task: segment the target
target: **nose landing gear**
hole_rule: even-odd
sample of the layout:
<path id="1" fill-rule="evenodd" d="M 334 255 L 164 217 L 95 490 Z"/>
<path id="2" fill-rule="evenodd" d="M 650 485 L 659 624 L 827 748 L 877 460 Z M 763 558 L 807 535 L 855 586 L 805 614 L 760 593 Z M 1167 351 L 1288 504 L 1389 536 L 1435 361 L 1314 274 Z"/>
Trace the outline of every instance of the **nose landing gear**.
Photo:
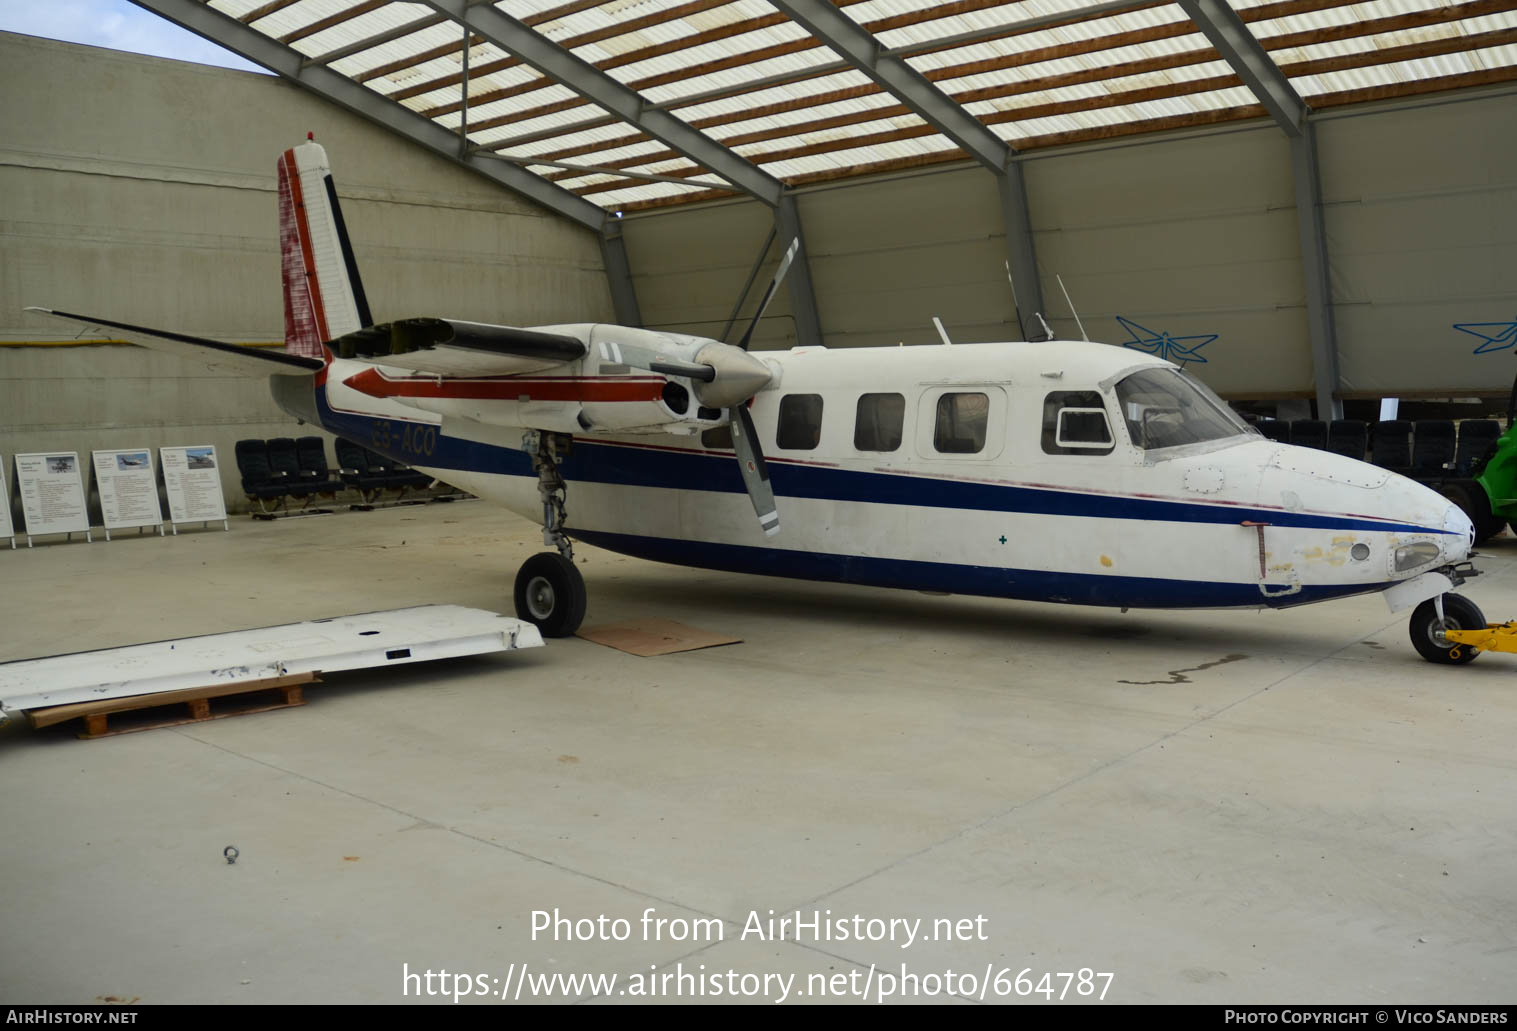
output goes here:
<path id="1" fill-rule="evenodd" d="M 1414 648 L 1427 660 L 1441 664 L 1464 664 L 1472 661 L 1483 650 L 1517 651 L 1517 626 L 1510 624 L 1488 625 L 1479 607 L 1465 596 L 1449 593 L 1424 601 L 1415 608 L 1410 620 L 1409 631 Z M 1505 641 L 1511 644 L 1502 648 L 1495 631 L 1503 627 L 1510 627 Z"/>

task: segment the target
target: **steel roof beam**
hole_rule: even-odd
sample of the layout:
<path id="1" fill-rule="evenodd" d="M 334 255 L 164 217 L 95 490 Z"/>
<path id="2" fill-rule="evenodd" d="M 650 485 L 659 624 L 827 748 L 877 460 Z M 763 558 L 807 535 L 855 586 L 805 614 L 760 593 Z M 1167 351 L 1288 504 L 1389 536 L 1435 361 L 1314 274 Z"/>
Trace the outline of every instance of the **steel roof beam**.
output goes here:
<path id="1" fill-rule="evenodd" d="M 1035 314 L 1044 310 L 1031 231 L 1025 186 L 1020 167 L 1013 161 L 1014 149 L 904 60 L 888 51 L 873 34 L 837 9 L 829 0 L 768 0 L 804 28 L 998 177 L 1006 235 L 1007 259 L 1017 304 L 1017 317 L 1025 337 L 1033 330 Z"/>
<path id="2" fill-rule="evenodd" d="M 493 6 L 474 6 L 467 0 L 426 0 L 429 6 L 553 80 L 565 86 L 713 172 L 746 193 L 772 207 L 777 207 L 784 192 L 783 183 L 668 113 L 652 109 L 643 97 L 586 61 L 569 52 Z"/>
<path id="3" fill-rule="evenodd" d="M 515 155 L 501 154 L 478 147 L 471 147 L 472 151 L 480 156 L 524 166 L 543 166 L 569 170 L 575 174 L 565 178 L 575 178 L 591 175 L 610 175 L 634 180 L 720 188 L 728 188 L 725 182 L 710 182 L 691 177 L 681 177 L 626 170 L 603 166 L 583 165 L 534 157 L 530 155 Z"/>
<path id="4" fill-rule="evenodd" d="M 325 66 L 306 66 L 302 54 L 196 0 L 132 0 L 137 4 L 238 54 L 336 104 L 382 126 L 446 158 L 459 163 L 547 209 L 600 233 L 608 218 L 603 208 L 513 164 L 469 154 L 460 156 L 457 135 L 446 128 L 388 100 Z"/>
<path id="5" fill-rule="evenodd" d="M 1226 0 L 1176 0 L 1184 11 L 1265 107 L 1281 128 L 1292 138 L 1301 137 L 1308 110 L 1304 102 L 1250 30 Z"/>
<path id="6" fill-rule="evenodd" d="M 1312 351 L 1318 417 L 1325 420 L 1342 417 L 1342 402 L 1337 397 L 1339 360 L 1332 309 L 1328 258 L 1321 208 L 1321 190 L 1314 133 L 1308 122 L 1309 108 L 1280 68 L 1226 0 L 1177 0 L 1181 7 L 1245 83 L 1289 139 L 1292 155 L 1292 171 L 1305 290 L 1309 337 Z"/>
<path id="7" fill-rule="evenodd" d="M 774 5 L 886 91 L 894 95 L 937 130 L 986 167 L 999 174 L 1009 163 L 1012 148 L 901 58 L 889 54 L 874 35 L 837 9 L 829 0 L 769 0 Z"/>
<path id="8" fill-rule="evenodd" d="M 943 49 L 951 49 L 1006 35 L 1033 31 L 1038 28 L 1072 23 L 1142 6 L 1145 0 L 1110 0 L 1096 5 L 971 31 L 950 37 L 938 37 L 883 50 L 886 55 L 907 57 Z M 822 77 L 847 70 L 853 66 L 844 59 L 807 67 L 803 70 L 779 73 L 728 86 L 715 88 L 651 104 L 652 109 L 670 110 L 759 91 L 777 85 L 785 85 Z M 517 146 L 575 132 L 614 124 L 615 120 L 602 116 L 579 121 L 490 144 L 491 147 Z M 741 120 L 737 115 L 727 120 Z"/>

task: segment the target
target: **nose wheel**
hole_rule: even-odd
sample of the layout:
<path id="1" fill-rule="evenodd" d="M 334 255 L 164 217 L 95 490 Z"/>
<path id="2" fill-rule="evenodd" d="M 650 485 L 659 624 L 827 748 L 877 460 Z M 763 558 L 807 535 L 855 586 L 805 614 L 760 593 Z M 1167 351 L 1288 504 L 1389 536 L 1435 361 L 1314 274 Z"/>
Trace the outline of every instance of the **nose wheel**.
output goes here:
<path id="1" fill-rule="evenodd" d="M 1463 664 L 1473 661 L 1480 649 L 1449 638 L 1445 632 L 1485 630 L 1488 625 L 1480 608 L 1462 594 L 1445 594 L 1438 598 L 1426 600 L 1414 609 L 1409 626 L 1411 641 L 1418 652 L 1429 661 L 1441 664 Z"/>

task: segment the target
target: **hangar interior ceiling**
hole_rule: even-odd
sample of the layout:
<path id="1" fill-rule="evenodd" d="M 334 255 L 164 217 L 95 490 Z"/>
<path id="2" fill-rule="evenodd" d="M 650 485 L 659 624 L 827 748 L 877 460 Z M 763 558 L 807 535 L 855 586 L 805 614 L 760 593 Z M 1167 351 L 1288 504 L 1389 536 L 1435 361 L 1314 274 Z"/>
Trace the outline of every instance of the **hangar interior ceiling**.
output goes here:
<path id="1" fill-rule="evenodd" d="M 1379 196 L 1392 178 L 1339 159 L 1338 138 L 1319 144 L 1319 125 L 1431 94 L 1510 97 L 1517 79 L 1517 0 L 688 0 L 426 0 L 134 0 L 598 233 L 618 322 L 715 334 L 751 268 L 772 264 L 780 247 L 751 258 L 770 228 L 805 245 L 756 347 L 900 341 L 944 304 L 960 305 L 979 340 L 1036 338 L 1039 314 L 1066 310 L 1055 272 L 1093 309 L 1099 339 L 1193 342 L 1227 335 L 1234 354 L 1203 366 L 1213 387 L 1236 396 L 1314 396 L 1322 414 L 1340 415 L 1343 396 L 1432 385 L 1464 389 L 1508 378 L 1458 357 L 1448 368 L 1384 375 L 1382 354 L 1414 354 L 1450 321 L 1496 318 L 1515 294 L 1482 270 L 1517 253 L 1517 194 L 1497 132 L 1460 118 L 1461 133 L 1432 133 L 1477 158 L 1475 167 L 1451 171 L 1461 157 L 1420 154 L 1412 137 L 1386 158 L 1416 166 L 1422 178 L 1397 195 Z M 807 233 L 846 201 L 814 193 L 851 182 L 943 171 L 951 176 L 916 191 L 883 191 L 873 217 L 912 225 L 940 254 L 851 264 L 843 241 L 861 226 L 835 227 L 819 247 Z M 1380 219 L 1411 215 L 1420 226 L 1439 226 L 1439 205 L 1462 225 L 1489 227 L 1396 264 L 1395 248 L 1331 205 L 1371 203 Z M 1169 173 L 1156 178 L 1141 160 L 1116 159 L 1096 173 L 1061 156 L 1095 147 L 1260 128 L 1260 140 L 1148 155 Z M 1091 250 L 1115 243 L 1143 252 L 1129 226 L 1151 205 L 1170 238 L 1149 241 L 1158 258 L 1128 265 Z M 1064 177 L 1084 183 L 1089 206 L 1107 207 L 1091 190 L 1116 190 L 1126 211 L 1098 233 Z M 934 229 L 961 221 L 932 190 L 957 189 L 973 209 L 955 250 Z M 1421 263 L 1462 277 L 1452 295 L 1422 297 Z M 857 276 L 873 272 L 875 307 L 902 312 L 892 321 L 857 311 Z M 688 246 L 647 219 L 689 211 Z M 754 216 L 721 216 L 703 200 L 755 205 Z M 706 215 L 742 230 L 720 239 L 699 223 Z M 904 255 L 911 238 L 885 231 L 878 242 Z M 1481 112 L 1514 130 L 1511 104 Z M 1190 209 L 1196 202 L 1213 225 L 1198 233 Z M 1364 144 L 1381 153 L 1389 121 Z M 949 182 L 967 162 L 980 180 Z M 1148 191 L 1113 176 L 1125 166 Z M 1350 336 L 1336 323 L 1349 306 Z"/>
<path id="2" fill-rule="evenodd" d="M 646 116 L 670 113 L 705 139 L 790 186 L 966 158 L 965 148 L 857 64 L 897 60 L 1016 151 L 1127 134 L 1255 118 L 1267 113 L 1269 87 L 1250 86 L 1202 29 L 1207 19 L 1234 16 L 1269 68 L 1312 109 L 1517 79 L 1517 0 L 1372 0 L 1260 0 L 1088 3 L 1083 0 L 846 0 L 768 3 L 763 0 L 604 0 L 405 3 L 345 0 L 209 0 L 209 7 L 301 54 L 303 67 L 323 66 L 467 139 L 467 147 L 505 158 L 609 210 L 630 210 L 744 191 L 741 181 L 711 158 L 697 161 L 661 140 Z M 838 14 L 873 39 L 870 53 L 843 57 L 819 35 Z M 514 52 L 530 34 L 579 60 L 540 70 L 541 56 Z M 597 72 L 642 98 L 635 111 L 620 110 L 588 77 Z"/>

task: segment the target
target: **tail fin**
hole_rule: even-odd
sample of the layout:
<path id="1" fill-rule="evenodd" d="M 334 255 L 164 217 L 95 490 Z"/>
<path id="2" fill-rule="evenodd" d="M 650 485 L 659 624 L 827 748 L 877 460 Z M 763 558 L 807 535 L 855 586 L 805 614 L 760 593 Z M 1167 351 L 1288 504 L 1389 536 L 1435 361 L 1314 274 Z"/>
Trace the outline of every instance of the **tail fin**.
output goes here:
<path id="1" fill-rule="evenodd" d="M 320 359 L 328 357 L 322 343 L 373 324 L 334 188 L 325 149 L 309 140 L 283 153 L 278 162 L 279 218 L 285 312 L 285 352 Z"/>

